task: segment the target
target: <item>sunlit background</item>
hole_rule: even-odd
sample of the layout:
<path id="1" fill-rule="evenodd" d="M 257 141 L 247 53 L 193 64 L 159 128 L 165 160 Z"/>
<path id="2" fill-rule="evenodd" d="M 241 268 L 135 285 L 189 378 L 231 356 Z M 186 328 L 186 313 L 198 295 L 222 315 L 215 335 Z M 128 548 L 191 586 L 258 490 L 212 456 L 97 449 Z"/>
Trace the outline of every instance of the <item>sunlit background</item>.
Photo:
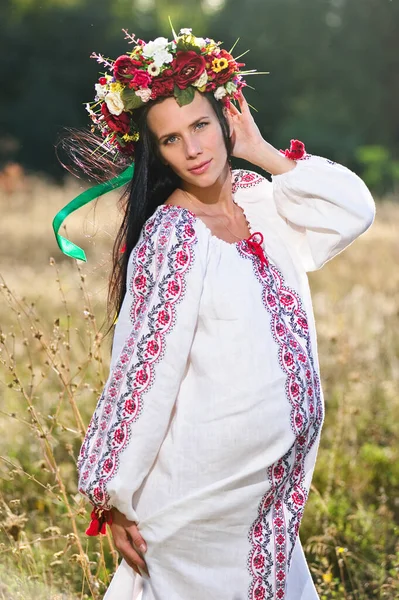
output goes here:
<path id="1" fill-rule="evenodd" d="M 101 599 L 119 558 L 109 538 L 87 538 L 88 507 L 77 494 L 76 458 L 83 434 L 108 373 L 110 337 L 103 337 L 111 247 L 120 216 L 117 210 L 118 192 L 110 193 L 67 219 L 67 234 L 87 252 L 88 262 L 83 264 L 63 256 L 56 245 L 50 224 L 59 209 L 89 185 L 87 181 L 71 177 L 58 162 L 53 146 L 64 127 L 90 127 L 85 104 L 93 100 L 99 65 L 89 56 L 93 51 L 114 58 L 129 50 L 122 28 L 147 41 L 159 36 L 172 37 L 168 16 L 175 30 L 190 27 L 196 36 L 213 38 L 229 50 L 239 37 L 233 53 L 247 68 L 270 73 L 248 77 L 244 92 L 263 137 L 280 150 L 288 147 L 292 138 L 303 140 L 309 153 L 322 155 L 350 167 L 364 179 L 377 201 L 377 217 L 371 229 L 321 270 L 309 274 L 318 334 L 321 371 L 327 413 L 313 484 L 300 533 L 312 574 L 322 600 L 398 599 L 399 595 L 399 337 L 399 247 L 398 243 L 399 193 L 399 3 L 395 0 L 216 0 L 173 2 L 164 0 L 0 0 L 0 238 L 1 273 L 0 317 L 0 599 Z M 235 158 L 232 166 L 259 169 Z"/>

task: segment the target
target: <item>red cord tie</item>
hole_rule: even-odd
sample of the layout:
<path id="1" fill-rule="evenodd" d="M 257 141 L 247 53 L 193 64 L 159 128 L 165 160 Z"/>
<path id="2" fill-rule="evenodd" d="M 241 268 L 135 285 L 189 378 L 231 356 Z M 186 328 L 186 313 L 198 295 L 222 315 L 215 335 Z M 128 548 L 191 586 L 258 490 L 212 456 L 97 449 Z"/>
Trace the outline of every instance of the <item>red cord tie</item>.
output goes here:
<path id="1" fill-rule="evenodd" d="M 306 156 L 306 152 L 304 143 L 299 140 L 291 139 L 290 144 L 290 149 L 282 150 L 280 148 L 279 152 L 283 153 L 287 157 L 294 160 L 298 160 Z"/>
<path id="2" fill-rule="evenodd" d="M 89 536 L 96 536 L 100 533 L 102 534 L 106 534 L 106 522 L 110 525 L 112 524 L 112 515 L 111 510 L 106 510 L 96 507 L 91 511 L 91 521 L 85 533 Z"/>
<path id="3" fill-rule="evenodd" d="M 261 245 L 263 242 L 263 234 L 260 232 L 254 232 L 246 241 L 248 245 L 249 250 L 260 259 L 263 263 L 267 265 L 268 261 L 264 253 L 263 249 Z M 260 236 L 260 241 L 256 241 L 255 236 Z"/>

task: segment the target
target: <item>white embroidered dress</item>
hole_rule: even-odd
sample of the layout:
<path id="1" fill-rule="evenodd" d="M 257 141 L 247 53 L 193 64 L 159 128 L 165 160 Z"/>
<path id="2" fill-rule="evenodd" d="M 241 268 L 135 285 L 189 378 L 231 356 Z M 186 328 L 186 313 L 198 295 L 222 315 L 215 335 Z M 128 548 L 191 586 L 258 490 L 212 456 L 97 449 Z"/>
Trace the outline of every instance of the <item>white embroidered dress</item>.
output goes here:
<path id="1" fill-rule="evenodd" d="M 162 204 L 146 222 L 129 260 L 127 291 L 115 330 L 109 378 L 91 420 L 79 457 L 79 490 L 97 507 L 115 507 L 136 523 L 149 549 L 144 556 L 151 576 L 139 576 L 122 560 L 105 595 L 106 600 L 311 600 L 318 599 L 300 542 L 298 532 L 312 478 L 324 415 L 324 403 L 320 379 L 315 325 L 307 273 L 320 268 L 370 227 L 375 217 L 375 203 L 365 183 L 349 169 L 322 157 L 305 154 L 291 171 L 267 179 L 252 171 L 241 169 L 232 170 L 233 199 L 244 211 L 252 236 L 232 244 L 215 237 L 200 218 L 186 208 Z"/>

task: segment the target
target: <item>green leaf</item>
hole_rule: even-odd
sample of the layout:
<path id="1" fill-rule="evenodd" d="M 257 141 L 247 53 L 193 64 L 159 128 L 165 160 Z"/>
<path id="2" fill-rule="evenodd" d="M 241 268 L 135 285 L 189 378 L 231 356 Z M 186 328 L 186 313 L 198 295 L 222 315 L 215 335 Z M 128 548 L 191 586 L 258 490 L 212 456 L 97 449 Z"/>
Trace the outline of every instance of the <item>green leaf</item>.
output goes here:
<path id="1" fill-rule="evenodd" d="M 140 97 L 135 94 L 134 90 L 126 88 L 121 92 L 121 97 L 124 104 L 125 110 L 133 110 L 141 107 L 144 103 Z"/>
<path id="2" fill-rule="evenodd" d="M 174 88 L 174 95 L 179 105 L 181 106 L 189 104 L 193 101 L 195 95 L 195 91 L 194 87 L 190 85 L 186 88 L 182 90 L 175 83 Z"/>
<path id="3" fill-rule="evenodd" d="M 177 35 L 173 27 L 171 19 L 169 15 L 168 14 L 168 19 L 171 27 L 174 39 L 175 40 L 176 40 L 178 36 Z"/>

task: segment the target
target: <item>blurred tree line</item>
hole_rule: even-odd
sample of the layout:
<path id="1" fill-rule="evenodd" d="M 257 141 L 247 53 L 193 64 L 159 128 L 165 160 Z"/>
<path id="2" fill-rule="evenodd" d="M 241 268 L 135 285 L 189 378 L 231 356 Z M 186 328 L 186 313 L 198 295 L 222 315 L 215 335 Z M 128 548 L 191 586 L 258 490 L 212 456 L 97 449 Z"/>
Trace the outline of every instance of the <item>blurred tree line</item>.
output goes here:
<path id="1" fill-rule="evenodd" d="M 0 59 L 1 73 L 0 102 L 0 167 L 10 161 L 17 161 L 30 170 L 40 170 L 60 180 L 64 172 L 55 157 L 54 145 L 58 134 L 64 126 L 88 127 L 90 121 L 83 105 L 94 98 L 94 85 L 101 67 L 89 56 L 93 51 L 114 58 L 130 49 L 121 28 L 147 41 L 161 35 L 171 39 L 172 35 L 168 20 L 169 14 L 176 32 L 182 27 L 191 27 L 195 35 L 213 38 L 229 50 L 239 36 L 233 52 L 234 58 L 251 49 L 240 59 L 248 68 L 271 73 L 247 77 L 246 99 L 258 112 L 252 112 L 264 138 L 279 148 L 288 148 L 291 137 L 304 140 L 308 152 L 327 156 L 359 172 L 378 194 L 392 191 L 399 182 L 399 116 L 397 105 L 399 94 L 399 2 L 391 0 L 200 0 L 173 1 L 169 0 L 0 0 Z"/>

